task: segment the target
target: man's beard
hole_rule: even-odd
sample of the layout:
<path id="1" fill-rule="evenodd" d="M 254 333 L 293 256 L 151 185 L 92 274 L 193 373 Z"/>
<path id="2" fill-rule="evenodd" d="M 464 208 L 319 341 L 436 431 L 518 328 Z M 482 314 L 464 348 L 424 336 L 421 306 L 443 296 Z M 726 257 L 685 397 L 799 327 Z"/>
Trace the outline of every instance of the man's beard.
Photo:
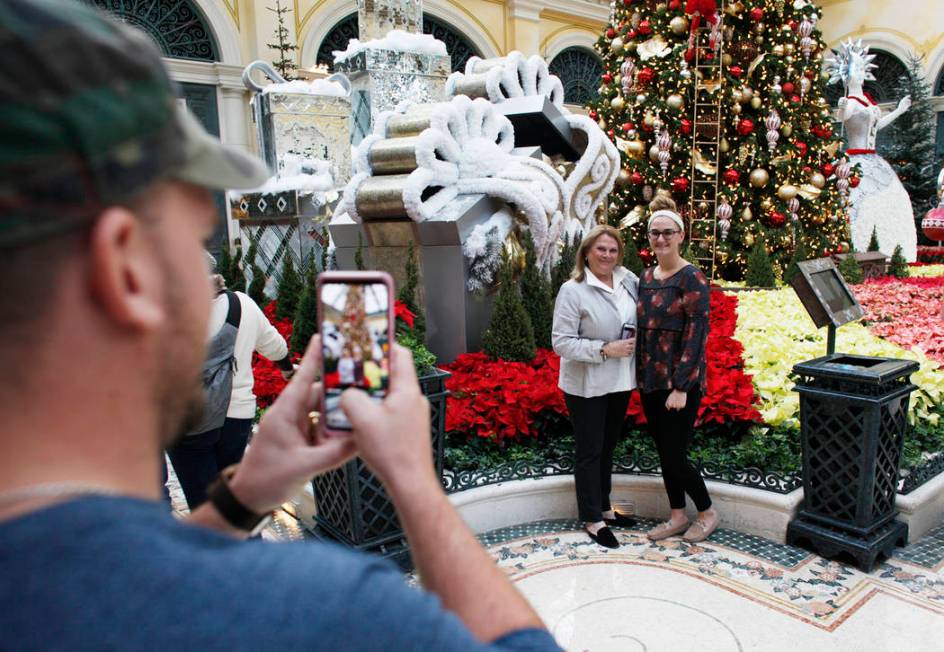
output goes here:
<path id="1" fill-rule="evenodd" d="M 165 300 L 170 321 L 158 353 L 161 357 L 156 382 L 158 413 L 158 432 L 162 448 L 171 447 L 203 420 L 206 403 L 206 396 L 203 386 L 202 366 L 207 354 L 206 324 L 197 323 L 198 319 L 189 311 L 186 299 L 180 290 L 182 286 L 172 265 L 162 250 L 160 255 L 168 283 Z"/>

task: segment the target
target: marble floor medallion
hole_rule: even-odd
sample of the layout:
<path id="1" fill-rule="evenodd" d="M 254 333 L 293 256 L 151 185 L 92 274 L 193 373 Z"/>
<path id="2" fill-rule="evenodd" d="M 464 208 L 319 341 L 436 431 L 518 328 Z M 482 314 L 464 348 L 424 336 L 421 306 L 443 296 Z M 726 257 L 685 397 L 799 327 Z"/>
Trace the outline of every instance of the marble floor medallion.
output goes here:
<path id="1" fill-rule="evenodd" d="M 817 650 L 940 650 L 944 635 L 944 576 L 940 571 L 893 557 L 870 574 L 792 548 L 792 554 L 772 553 L 763 558 L 711 540 L 693 545 L 676 538 L 651 543 L 640 531 L 616 531 L 621 547 L 617 550 L 603 549 L 575 528 L 551 533 L 544 526 L 538 534 L 489 544 L 489 553 L 532 603 L 564 649 L 581 652 L 710 650 L 721 652 L 745 650 L 796 650 L 800 646 L 815 645 Z M 737 538 L 720 534 L 719 539 L 729 541 Z"/>

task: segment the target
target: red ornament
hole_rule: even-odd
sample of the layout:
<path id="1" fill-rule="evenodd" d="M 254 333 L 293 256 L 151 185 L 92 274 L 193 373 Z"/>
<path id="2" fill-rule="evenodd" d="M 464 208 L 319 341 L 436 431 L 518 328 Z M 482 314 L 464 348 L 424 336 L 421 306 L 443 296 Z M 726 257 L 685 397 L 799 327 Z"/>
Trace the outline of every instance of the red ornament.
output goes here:
<path id="1" fill-rule="evenodd" d="M 804 166 L 803 169 L 804 174 L 808 176 L 812 174 L 813 170 L 812 167 L 808 166 Z"/>
<path id="2" fill-rule="evenodd" d="M 601 78 L 603 82 L 603 83 L 607 85 L 611 83 L 613 78 L 612 74 L 608 73 L 604 73 Z"/>
<path id="3" fill-rule="evenodd" d="M 647 247 L 640 250 L 640 257 L 643 259 L 644 263 L 649 264 L 654 257 L 653 252 Z"/>
<path id="4" fill-rule="evenodd" d="M 746 136 L 752 133 L 754 129 L 754 124 L 752 120 L 745 118 L 738 123 L 737 130 L 740 135 Z"/>
<path id="5" fill-rule="evenodd" d="M 611 39 L 615 38 L 617 33 L 615 29 L 611 27 L 605 31 L 606 38 Z"/>
<path id="6" fill-rule="evenodd" d="M 609 129 L 609 130 L 606 132 L 608 136 L 612 141 L 615 137 L 615 132 L 613 129 Z"/>
<path id="7" fill-rule="evenodd" d="M 691 120 L 687 119 L 681 119 L 680 130 L 683 134 L 691 134 L 693 126 Z"/>
<path id="8" fill-rule="evenodd" d="M 735 169 L 729 169 L 724 172 L 723 176 L 724 182 L 733 187 L 739 183 L 740 175 L 739 171 Z"/>
<path id="9" fill-rule="evenodd" d="M 944 208 L 940 206 L 929 211 L 923 219 L 921 224 L 924 234 L 931 240 L 941 242 L 944 238 Z"/>
<path id="10" fill-rule="evenodd" d="M 823 175 L 828 178 L 834 174 L 835 168 L 833 164 L 830 163 L 826 163 L 821 166 L 821 171 Z"/>
<path id="11" fill-rule="evenodd" d="M 788 23 L 792 31 L 796 32 L 798 30 L 799 24 L 795 19 L 791 19 Z"/>
<path id="12" fill-rule="evenodd" d="M 849 177 L 849 183 L 850 187 L 855 188 L 859 186 L 861 181 L 860 177 L 854 175 Z"/>
<path id="13" fill-rule="evenodd" d="M 764 11 L 759 8 L 755 8 L 751 10 L 750 15 L 753 22 L 759 22 L 763 20 L 764 16 Z"/>
<path id="14" fill-rule="evenodd" d="M 810 79 L 814 78 L 816 73 L 812 70 L 807 70 L 805 71 L 804 72 L 804 76 Z"/>
<path id="15" fill-rule="evenodd" d="M 650 67 L 646 67 L 638 72 L 637 77 L 637 83 L 643 85 L 647 85 L 652 82 L 655 77 L 655 71 Z"/>
<path id="16" fill-rule="evenodd" d="M 598 120 L 598 114 L 596 110 L 591 110 L 589 113 L 589 117 L 594 120 Z"/>
<path id="17" fill-rule="evenodd" d="M 625 7 L 629 7 L 632 5 L 633 1 L 634 0 L 623 0 L 623 4 Z"/>
<path id="18" fill-rule="evenodd" d="M 640 185 L 644 182 L 644 178 L 642 174 L 638 171 L 633 171 L 630 177 L 632 183 L 636 185 Z"/>
<path id="19" fill-rule="evenodd" d="M 796 104 L 800 104 L 801 100 L 800 96 L 794 94 L 791 98 L 791 103 Z"/>
<path id="20" fill-rule="evenodd" d="M 674 11 L 679 9 L 681 4 L 681 0 L 671 0 L 669 3 L 669 9 L 673 10 Z"/>
<path id="21" fill-rule="evenodd" d="M 627 33 L 627 37 L 630 39 L 634 39 L 636 38 L 638 34 L 635 30 L 631 30 Z"/>
<path id="22" fill-rule="evenodd" d="M 674 192 L 685 194 L 689 188 L 689 180 L 684 177 L 676 177 L 672 182 L 672 188 Z"/>
<path id="23" fill-rule="evenodd" d="M 805 142 L 801 141 L 794 141 L 794 145 L 798 150 L 801 157 L 805 157 L 808 151 L 808 146 Z"/>
<path id="24" fill-rule="evenodd" d="M 650 21 L 647 19 L 640 22 L 638 29 L 639 33 L 643 35 L 649 35 L 652 31 L 651 25 Z"/>
<path id="25" fill-rule="evenodd" d="M 770 214 L 770 221 L 773 227 L 779 227 L 783 226 L 786 221 L 786 216 L 782 213 L 778 211 L 772 211 Z"/>
<path id="26" fill-rule="evenodd" d="M 795 85 L 791 82 L 787 82 L 782 85 L 782 90 L 784 94 L 789 95 L 793 94 L 795 90 Z"/>
<path id="27" fill-rule="evenodd" d="M 728 69 L 729 73 L 736 78 L 740 78 L 743 74 L 743 70 L 740 66 L 734 65 Z"/>

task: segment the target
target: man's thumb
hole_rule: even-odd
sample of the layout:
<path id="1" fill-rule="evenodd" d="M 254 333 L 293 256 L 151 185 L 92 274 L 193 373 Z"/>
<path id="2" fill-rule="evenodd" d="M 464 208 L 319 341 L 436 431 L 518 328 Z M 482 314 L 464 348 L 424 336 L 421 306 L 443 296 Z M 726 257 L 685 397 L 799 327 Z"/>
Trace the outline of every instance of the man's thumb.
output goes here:
<path id="1" fill-rule="evenodd" d="M 364 391 L 352 388 L 346 390 L 342 395 L 340 401 L 340 406 L 354 429 L 358 429 L 362 424 L 365 425 L 376 419 L 376 413 L 380 410 L 380 406 L 372 400 Z"/>

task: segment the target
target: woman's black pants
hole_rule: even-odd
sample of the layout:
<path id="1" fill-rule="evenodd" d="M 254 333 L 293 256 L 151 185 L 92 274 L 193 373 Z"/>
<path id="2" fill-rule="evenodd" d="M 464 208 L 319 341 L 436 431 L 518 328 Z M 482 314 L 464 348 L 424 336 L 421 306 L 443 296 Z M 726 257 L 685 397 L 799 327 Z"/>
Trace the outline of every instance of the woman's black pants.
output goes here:
<path id="1" fill-rule="evenodd" d="M 623 428 L 630 395 L 629 391 L 608 394 L 600 397 L 586 398 L 564 393 L 573 426 L 576 445 L 575 482 L 579 517 L 582 522 L 592 523 L 603 521 L 602 512 L 612 509 L 609 499 L 614 450 Z"/>
<path id="2" fill-rule="evenodd" d="M 704 511 L 710 508 L 711 502 L 705 483 L 700 474 L 690 462 L 687 455 L 701 398 L 700 390 L 688 391 L 686 405 L 682 410 L 669 410 L 664 406 L 671 391 L 660 390 L 641 394 L 642 404 L 650 433 L 656 444 L 660 460 L 665 489 L 672 509 L 685 509 L 685 493 L 691 497 L 698 511 Z"/>

